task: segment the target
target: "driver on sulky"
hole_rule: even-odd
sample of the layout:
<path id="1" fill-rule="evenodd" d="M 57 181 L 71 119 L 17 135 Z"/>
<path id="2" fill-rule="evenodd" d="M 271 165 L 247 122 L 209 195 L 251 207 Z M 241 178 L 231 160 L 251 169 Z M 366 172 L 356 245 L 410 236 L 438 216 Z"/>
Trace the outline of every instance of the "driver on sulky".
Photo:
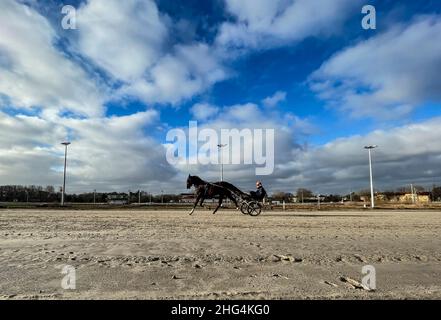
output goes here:
<path id="1" fill-rule="evenodd" d="M 251 191 L 250 193 L 252 198 L 260 202 L 263 201 L 263 200 L 267 194 L 265 189 L 264 189 L 261 181 L 257 181 L 256 184 L 256 191 Z"/>

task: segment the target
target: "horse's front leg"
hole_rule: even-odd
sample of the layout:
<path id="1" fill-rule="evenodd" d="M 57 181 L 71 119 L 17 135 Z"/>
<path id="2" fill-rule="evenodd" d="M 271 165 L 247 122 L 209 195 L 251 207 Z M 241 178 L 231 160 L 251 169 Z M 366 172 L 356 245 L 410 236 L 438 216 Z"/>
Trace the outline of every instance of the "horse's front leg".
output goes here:
<path id="1" fill-rule="evenodd" d="M 223 200 L 223 196 L 220 196 L 219 199 L 219 203 L 217 207 L 214 211 L 213 214 L 214 214 L 218 211 L 222 204 Z"/>
<path id="2" fill-rule="evenodd" d="M 202 197 L 202 193 L 199 193 L 198 191 L 197 195 L 196 202 L 195 200 L 194 206 L 190 212 L 189 215 L 192 215 L 194 212 L 197 205 Z"/>

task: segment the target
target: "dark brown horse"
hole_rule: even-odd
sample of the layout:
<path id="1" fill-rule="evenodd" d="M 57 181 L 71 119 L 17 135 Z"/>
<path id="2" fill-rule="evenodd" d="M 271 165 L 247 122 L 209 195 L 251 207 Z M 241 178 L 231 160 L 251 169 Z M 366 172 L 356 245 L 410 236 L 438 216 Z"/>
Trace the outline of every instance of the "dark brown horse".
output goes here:
<path id="1" fill-rule="evenodd" d="M 203 180 L 197 176 L 193 176 L 189 175 L 187 181 L 187 189 L 189 189 L 194 185 L 196 189 L 196 200 L 193 208 L 190 213 L 191 216 L 194 213 L 195 209 L 199 202 L 201 207 L 203 206 L 203 202 L 207 199 L 212 199 L 217 196 L 219 197 L 219 201 L 218 205 L 212 214 L 215 214 L 221 206 L 224 198 L 228 198 L 238 207 L 237 201 L 233 195 L 233 193 L 244 195 L 242 191 L 233 185 L 227 182 L 220 182 L 210 183 Z"/>

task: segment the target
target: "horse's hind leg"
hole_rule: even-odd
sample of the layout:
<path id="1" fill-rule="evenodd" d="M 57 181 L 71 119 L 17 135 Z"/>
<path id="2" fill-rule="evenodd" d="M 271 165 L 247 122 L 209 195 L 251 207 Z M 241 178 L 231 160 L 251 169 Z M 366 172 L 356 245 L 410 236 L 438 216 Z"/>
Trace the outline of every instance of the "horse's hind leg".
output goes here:
<path id="1" fill-rule="evenodd" d="M 222 204 L 223 200 L 223 196 L 220 196 L 219 199 L 219 203 L 215 210 L 214 210 L 213 214 L 214 214 L 218 211 Z"/>
<path id="2" fill-rule="evenodd" d="M 237 201 L 234 196 L 233 196 L 230 194 L 227 195 L 227 197 L 235 204 L 237 211 L 239 208 Z"/>

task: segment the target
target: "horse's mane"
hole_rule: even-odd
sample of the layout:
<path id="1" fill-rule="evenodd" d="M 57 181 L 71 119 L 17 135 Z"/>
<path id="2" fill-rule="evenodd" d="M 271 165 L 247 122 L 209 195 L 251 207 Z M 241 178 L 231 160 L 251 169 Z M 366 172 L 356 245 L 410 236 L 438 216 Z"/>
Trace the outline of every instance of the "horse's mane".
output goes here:
<path id="1" fill-rule="evenodd" d="M 197 176 L 190 176 L 190 177 L 195 184 L 196 181 L 196 183 L 200 184 L 204 184 L 208 183 L 199 177 Z"/>

